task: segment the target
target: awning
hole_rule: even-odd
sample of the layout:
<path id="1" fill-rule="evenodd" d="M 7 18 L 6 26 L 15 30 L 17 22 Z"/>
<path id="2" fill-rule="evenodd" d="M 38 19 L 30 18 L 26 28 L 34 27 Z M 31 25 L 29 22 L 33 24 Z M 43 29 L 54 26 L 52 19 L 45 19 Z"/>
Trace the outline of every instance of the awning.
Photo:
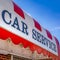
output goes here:
<path id="1" fill-rule="evenodd" d="M 3 39 L 4 41 L 8 39 L 9 37 L 10 39 L 11 40 L 13 44 L 17 45 L 22 44 L 24 48 L 25 48 L 29 47 L 32 52 L 37 51 L 39 55 L 40 54 L 42 53 L 44 56 L 52 57 L 52 59 L 54 59 L 58 60 L 58 56 L 57 56 L 46 50 L 30 42 L 23 38 L 11 33 L 11 32 L 8 31 L 2 28 L 0 28 L 0 39 Z M 7 47 L 8 47 L 8 46 L 7 45 Z"/>
<path id="2" fill-rule="evenodd" d="M 49 57 L 52 57 L 53 60 L 60 60 L 58 59 L 60 56 L 59 50 L 60 52 L 59 44 L 58 40 L 52 36 L 52 34 L 47 30 L 42 27 L 37 21 L 27 14 L 19 7 L 13 2 L 10 0 L 1 0 L 0 3 L 0 10 L 1 8 L 0 13 L 0 39 L 1 39 L 3 40 L 0 40 L 5 42 L 9 37 L 10 39 L 10 40 L 14 45 L 14 49 L 13 50 L 17 48 L 16 46 L 20 46 L 18 45 L 22 44 L 24 48 L 30 47 L 29 48 L 33 54 L 35 51 L 39 54 L 42 54 Z M 4 46 L 2 45 L 1 49 L 4 48 L 5 44 Z M 9 51 L 11 52 L 13 51 L 11 50 Z M 4 53 L 6 51 L 5 49 Z M 17 50 L 16 52 L 18 53 Z M 5 48 L 7 49 L 7 47 Z M 8 50 L 6 50 L 8 51 L 10 50 Z M 19 49 L 18 50 L 19 52 Z M 15 51 L 14 52 L 15 54 Z"/>

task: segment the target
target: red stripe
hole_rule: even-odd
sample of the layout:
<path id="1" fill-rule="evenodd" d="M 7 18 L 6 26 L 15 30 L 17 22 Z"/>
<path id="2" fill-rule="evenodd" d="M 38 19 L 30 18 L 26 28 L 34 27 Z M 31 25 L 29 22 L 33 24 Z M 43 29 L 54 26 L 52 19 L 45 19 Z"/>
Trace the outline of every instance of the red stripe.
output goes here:
<path id="1" fill-rule="evenodd" d="M 2 28 L 0 28 L 0 38 L 4 39 L 4 40 L 8 38 L 11 38 L 12 42 L 17 45 L 17 44 L 22 43 L 23 43 L 24 47 L 30 46 L 31 43 L 25 39 L 12 33 Z"/>
<path id="2" fill-rule="evenodd" d="M 35 51 L 35 50 L 37 46 L 34 44 L 21 37 L 14 34 L 2 28 L 0 28 L 0 38 L 4 40 L 8 38 L 11 38 L 12 42 L 17 45 L 18 44 L 22 43 L 25 48 L 27 47 L 31 47 L 29 48 L 33 51 Z"/>
<path id="3" fill-rule="evenodd" d="M 59 45 L 59 43 L 58 39 L 54 36 L 54 38 L 57 44 Z"/>
<path id="4" fill-rule="evenodd" d="M 11 38 L 12 42 L 17 45 L 18 44 L 22 43 L 24 47 L 24 48 L 29 47 L 30 47 L 30 49 L 32 52 L 37 51 L 39 54 L 42 53 L 45 55 L 53 57 L 54 56 L 55 57 L 57 58 L 57 56 L 42 48 L 30 42 L 23 38 L 12 33 L 2 28 L 0 28 L 0 38 L 6 40 L 7 38 Z M 51 56 L 52 54 L 53 56 Z"/>
<path id="5" fill-rule="evenodd" d="M 59 50 L 60 52 L 59 47 L 59 43 L 58 39 L 54 36 L 55 41 L 56 41 L 58 51 L 58 55 L 59 53 L 60 55 Z"/>
<path id="6" fill-rule="evenodd" d="M 38 30 L 42 31 L 41 25 L 35 20 L 33 18 L 35 26 Z"/>
<path id="7" fill-rule="evenodd" d="M 57 45 L 58 53 L 60 59 L 60 51 L 59 42 L 57 38 L 55 37 L 53 38 L 55 39 Z"/>
<path id="8" fill-rule="evenodd" d="M 50 32 L 47 30 L 46 31 L 48 38 L 50 38 L 52 41 L 52 36 Z"/>
<path id="9" fill-rule="evenodd" d="M 13 2 L 14 7 L 14 11 L 18 14 L 23 18 L 25 19 L 24 13 L 22 9 L 20 8 Z"/>

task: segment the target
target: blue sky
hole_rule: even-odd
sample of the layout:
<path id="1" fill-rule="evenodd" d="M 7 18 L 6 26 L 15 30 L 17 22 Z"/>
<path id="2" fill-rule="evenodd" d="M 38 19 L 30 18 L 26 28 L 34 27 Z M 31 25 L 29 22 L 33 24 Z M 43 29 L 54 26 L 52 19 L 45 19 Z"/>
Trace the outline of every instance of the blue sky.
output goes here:
<path id="1" fill-rule="evenodd" d="M 60 0 L 14 0 L 14 2 L 18 5 L 25 11 L 28 13 L 40 23 L 42 27 L 43 27 L 47 29 L 51 32 L 52 35 L 56 36 L 60 43 Z"/>

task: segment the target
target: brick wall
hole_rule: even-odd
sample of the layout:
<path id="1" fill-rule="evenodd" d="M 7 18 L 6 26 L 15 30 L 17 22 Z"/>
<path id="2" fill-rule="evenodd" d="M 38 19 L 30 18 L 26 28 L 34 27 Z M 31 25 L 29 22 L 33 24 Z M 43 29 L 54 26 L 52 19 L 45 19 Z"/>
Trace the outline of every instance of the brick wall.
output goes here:
<path id="1" fill-rule="evenodd" d="M 0 60 L 11 60 L 11 55 L 6 55 L 0 54 Z"/>

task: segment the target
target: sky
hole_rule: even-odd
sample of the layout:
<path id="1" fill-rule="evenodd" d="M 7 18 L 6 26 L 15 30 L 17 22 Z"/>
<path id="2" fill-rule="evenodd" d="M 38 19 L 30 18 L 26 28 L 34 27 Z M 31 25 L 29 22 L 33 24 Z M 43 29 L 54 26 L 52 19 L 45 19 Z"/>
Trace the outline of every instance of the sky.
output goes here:
<path id="1" fill-rule="evenodd" d="M 50 31 L 53 36 L 56 36 L 60 43 L 60 0 L 13 0 L 14 2 L 26 12 L 30 15 L 37 21 L 38 21 L 41 26 Z"/>

